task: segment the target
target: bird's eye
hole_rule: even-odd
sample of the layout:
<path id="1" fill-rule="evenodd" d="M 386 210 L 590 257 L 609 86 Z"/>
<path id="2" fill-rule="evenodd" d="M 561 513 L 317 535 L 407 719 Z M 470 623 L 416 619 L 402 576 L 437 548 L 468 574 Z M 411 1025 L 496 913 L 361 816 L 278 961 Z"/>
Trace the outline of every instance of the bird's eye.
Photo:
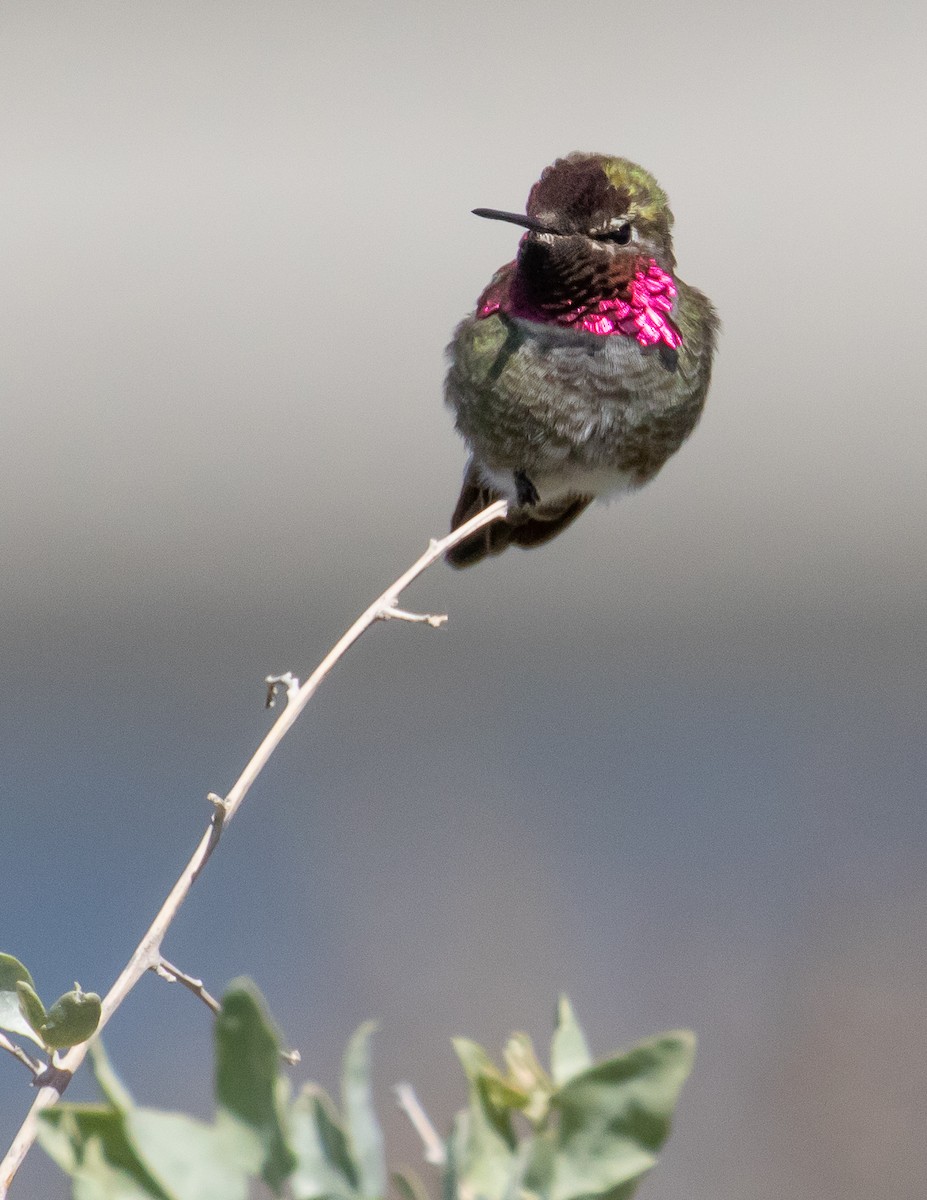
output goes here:
<path id="1" fill-rule="evenodd" d="M 626 245 L 630 242 L 632 230 L 630 222 L 626 222 L 618 227 L 597 235 L 597 239 L 622 245 Z"/>

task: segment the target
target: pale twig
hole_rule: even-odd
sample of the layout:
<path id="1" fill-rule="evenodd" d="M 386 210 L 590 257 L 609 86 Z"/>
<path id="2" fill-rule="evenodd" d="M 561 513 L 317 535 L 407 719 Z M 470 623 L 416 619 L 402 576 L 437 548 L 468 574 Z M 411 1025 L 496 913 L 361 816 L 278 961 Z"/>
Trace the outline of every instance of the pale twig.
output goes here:
<path id="1" fill-rule="evenodd" d="M 393 1089 L 398 1104 L 410 1121 L 423 1144 L 425 1161 L 435 1165 L 443 1166 L 446 1161 L 446 1152 L 444 1144 L 421 1104 L 412 1086 L 407 1083 L 398 1083 Z"/>
<path id="2" fill-rule="evenodd" d="M 216 813 L 156 917 L 103 1001 L 98 1031 L 102 1029 L 148 969 L 156 969 L 161 959 L 161 943 L 195 880 L 217 844 L 221 830 L 231 821 L 259 774 L 320 685 L 344 654 L 374 623 L 389 615 L 403 591 L 449 550 L 479 530 L 506 516 L 508 503 L 500 499 L 442 539 L 432 539 L 427 550 L 358 617 L 302 685 L 291 691 L 286 676 L 279 677 L 287 688 L 287 702 L 232 788 L 224 798 L 210 794 Z M 5 1200 L 8 1188 L 36 1138 L 39 1113 L 58 1102 L 63 1088 L 42 1087 L 0 1166 L 0 1200 Z M 86 1042 L 70 1048 L 60 1059 L 61 1079 L 69 1078 L 83 1062 L 89 1048 Z"/>
<path id="3" fill-rule="evenodd" d="M 206 844 L 192 873 L 190 884 L 194 883 L 205 867 L 220 840 L 228 811 L 228 805 L 226 799 L 211 791 L 206 798 L 213 807 L 213 813 L 205 839 Z M 4 1199 L 0 1193 L 0 1200 Z"/>
<path id="4" fill-rule="evenodd" d="M 25 1066 L 31 1073 L 35 1077 L 43 1071 L 46 1065 L 39 1060 L 32 1058 L 24 1049 L 9 1039 L 2 1033 L 0 1033 L 0 1049 L 10 1054 Z"/>
<path id="5" fill-rule="evenodd" d="M 290 672 L 286 672 L 281 675 L 273 676 L 267 676 L 265 680 L 268 689 L 265 704 L 266 709 L 271 709 L 275 707 L 279 689 L 284 691 L 288 701 L 294 698 L 299 690 L 299 679 Z"/>
<path id="6" fill-rule="evenodd" d="M 439 628 L 448 621 L 448 616 L 444 614 L 424 614 L 414 613 L 400 609 L 395 602 L 380 614 L 380 620 L 398 619 L 412 623 L 424 623 L 433 628 Z"/>
<path id="7" fill-rule="evenodd" d="M 186 974 L 162 956 L 158 964 L 151 969 L 157 976 L 170 983 L 179 983 L 203 1002 L 215 1015 L 221 1011 L 221 1004 L 208 992 L 202 980 Z M 290 1065 L 297 1065 L 301 1060 L 301 1056 L 298 1050 L 286 1050 L 280 1049 L 280 1057 Z"/>
<path id="8" fill-rule="evenodd" d="M 150 969 L 161 978 L 170 983 L 179 983 L 196 996 L 215 1014 L 219 1013 L 221 1005 L 206 989 L 202 979 L 195 978 L 186 974 L 163 957 Z"/>

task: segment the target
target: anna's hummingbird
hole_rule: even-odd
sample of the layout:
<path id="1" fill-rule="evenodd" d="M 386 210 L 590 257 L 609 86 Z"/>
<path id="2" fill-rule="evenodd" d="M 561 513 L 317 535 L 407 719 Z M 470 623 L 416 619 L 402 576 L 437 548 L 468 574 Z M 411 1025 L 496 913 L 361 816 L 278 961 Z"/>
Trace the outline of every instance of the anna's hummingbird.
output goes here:
<path id="1" fill-rule="evenodd" d="M 500 496 L 510 500 L 509 517 L 478 532 L 448 552 L 448 561 L 461 568 L 514 544 L 527 548 L 545 543 L 567 526 L 595 499 L 640 486 L 652 478 L 691 432 L 700 415 L 708 388 L 718 320 L 708 297 L 677 278 L 670 231 L 673 219 L 665 194 L 648 171 L 623 158 L 575 152 L 546 168 L 528 196 L 526 215 L 479 208 L 475 214 L 525 227 L 515 260 L 498 270 L 471 314 L 457 327 L 451 347 L 445 397 L 472 452 L 452 522 L 454 529 Z"/>

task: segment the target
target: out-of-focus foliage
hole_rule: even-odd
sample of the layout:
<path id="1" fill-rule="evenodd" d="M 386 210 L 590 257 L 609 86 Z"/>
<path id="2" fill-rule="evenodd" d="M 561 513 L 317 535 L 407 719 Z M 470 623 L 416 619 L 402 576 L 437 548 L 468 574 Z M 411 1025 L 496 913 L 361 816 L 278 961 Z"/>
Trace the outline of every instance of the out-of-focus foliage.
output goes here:
<path id="1" fill-rule="evenodd" d="M 428 1200 L 425 1186 L 409 1172 L 388 1175 L 381 1132 L 373 1106 L 370 1073 L 371 1024 L 363 1025 L 349 1042 L 343 1065 L 340 1110 L 320 1087 L 309 1083 L 294 1097 L 282 1070 L 279 1036 L 254 986 L 244 979 L 229 986 L 216 1025 L 216 1118 L 211 1126 L 186 1115 L 137 1107 L 98 1047 L 93 1050 L 94 1070 L 105 1100 L 99 1105 L 60 1104 L 42 1114 L 41 1145 L 73 1179 L 74 1200 L 247 1200 L 252 1180 L 260 1176 L 273 1195 L 303 1200 L 380 1200 L 391 1192 L 402 1200 Z M 672 1032 L 642 1042 L 624 1053 L 595 1064 L 567 999 L 561 999 L 548 1070 L 540 1064 L 527 1034 L 515 1033 L 504 1049 L 501 1069 L 477 1044 L 460 1038 L 454 1044 L 468 1081 L 468 1101 L 447 1138 L 440 1190 L 444 1200 L 581 1200 L 628 1200 L 666 1138 L 677 1096 L 693 1062 L 694 1038 L 687 1032 Z"/>

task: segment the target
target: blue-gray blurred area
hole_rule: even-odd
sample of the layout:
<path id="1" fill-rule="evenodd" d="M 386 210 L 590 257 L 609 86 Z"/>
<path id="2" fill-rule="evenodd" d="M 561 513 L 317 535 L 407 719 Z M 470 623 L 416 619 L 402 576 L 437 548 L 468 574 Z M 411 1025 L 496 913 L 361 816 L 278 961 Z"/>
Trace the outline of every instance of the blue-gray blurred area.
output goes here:
<path id="1" fill-rule="evenodd" d="M 495 1048 L 516 1027 L 546 1043 L 557 993 L 568 991 L 599 1054 L 666 1027 L 694 1027 L 701 1049 L 666 1155 L 640 1195 L 667 1200 L 921 1199 L 927 1190 L 923 1121 L 927 1100 L 927 703 L 927 397 L 924 387 L 927 21 L 922 4 L 527 4 L 114 2 L 71 5 L 15 0 L 0 7 L 0 745 L 0 945 L 29 963 L 42 994 L 110 986 L 209 819 L 205 793 L 229 788 L 268 725 L 262 677 L 288 669 L 303 677 L 367 603 L 447 526 L 465 456 L 441 402 L 444 344 L 519 234 L 468 215 L 476 204 L 518 209 L 542 166 L 574 148 L 627 155 L 655 172 L 674 203 L 680 273 L 715 299 L 725 326 L 704 422 L 660 478 L 635 497 L 590 513 L 548 549 L 509 554 L 461 575 L 439 566 L 405 597 L 408 607 L 451 613 L 446 632 L 395 623 L 375 628 L 336 670 L 259 781 L 168 937 L 166 955 L 217 991 L 241 972 L 256 978 L 308 1074 L 333 1086 L 342 1045 L 362 1018 L 379 1018 L 376 1073 L 394 1159 L 413 1160 L 417 1146 L 392 1106 L 389 1084 L 409 1078 L 442 1129 L 465 1096 L 448 1038 L 463 1033 Z M 139 986 L 106 1031 L 111 1057 L 140 1102 L 210 1112 L 209 1014 L 186 993 L 150 977 Z M 24 1071 L 0 1060 L 0 1141 L 8 1143 L 31 1099 Z M 64 1179 L 35 1150 L 16 1183 L 16 1200 L 65 1197 Z"/>

